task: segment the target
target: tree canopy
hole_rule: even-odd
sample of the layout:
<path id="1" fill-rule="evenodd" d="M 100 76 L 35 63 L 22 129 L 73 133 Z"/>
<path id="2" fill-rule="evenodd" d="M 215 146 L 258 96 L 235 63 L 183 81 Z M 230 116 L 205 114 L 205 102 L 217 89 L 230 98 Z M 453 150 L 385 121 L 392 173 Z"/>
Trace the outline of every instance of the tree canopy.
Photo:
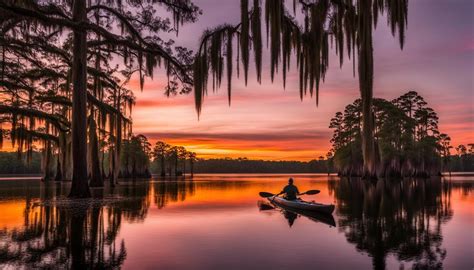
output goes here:
<path id="1" fill-rule="evenodd" d="M 441 171 L 441 159 L 450 155 L 450 140 L 448 135 L 440 133 L 438 129 L 438 117 L 436 113 L 416 91 L 410 91 L 391 101 L 377 98 L 374 101 L 373 113 L 375 121 L 375 129 L 374 138 L 379 150 L 377 154 L 380 175 L 387 176 L 424 176 L 433 175 Z M 359 99 L 346 106 L 344 112 L 337 112 L 331 120 L 329 127 L 335 130 L 331 140 L 333 148 L 335 165 L 342 175 L 362 175 L 361 125 L 361 101 Z"/>
<path id="2" fill-rule="evenodd" d="M 92 175 L 91 183 L 101 184 L 98 151 L 109 150 L 111 172 L 109 176 L 113 185 L 119 173 L 122 138 L 129 139 L 132 133 L 131 116 L 134 99 L 133 93 L 126 86 L 131 78 L 138 77 L 142 89 L 146 77 L 153 77 L 155 67 L 164 68 L 168 83 L 164 90 L 167 95 L 174 93 L 186 93 L 191 90 L 192 78 L 191 74 L 192 53 L 185 48 L 174 45 L 174 41 L 160 38 L 163 33 L 177 32 L 183 23 L 194 22 L 201 11 L 190 1 L 105 1 L 101 0 L 87 1 L 48 1 L 23 0 L 21 1 L 0 1 L 0 45 L 1 53 L 0 88 L 2 100 L 0 108 L 1 139 L 8 136 L 21 154 L 25 150 L 29 157 L 35 142 L 42 141 L 47 163 L 57 154 L 61 178 L 73 181 L 71 196 L 79 197 L 88 196 L 88 170 Z"/>

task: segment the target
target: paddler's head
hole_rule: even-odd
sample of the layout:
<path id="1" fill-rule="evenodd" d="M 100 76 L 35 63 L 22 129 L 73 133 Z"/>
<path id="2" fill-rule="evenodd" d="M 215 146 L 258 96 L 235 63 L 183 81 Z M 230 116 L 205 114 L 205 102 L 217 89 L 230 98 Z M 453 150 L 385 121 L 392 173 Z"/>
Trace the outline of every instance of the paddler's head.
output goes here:
<path id="1" fill-rule="evenodd" d="M 288 182 L 291 186 L 293 183 L 293 178 L 289 178 Z"/>

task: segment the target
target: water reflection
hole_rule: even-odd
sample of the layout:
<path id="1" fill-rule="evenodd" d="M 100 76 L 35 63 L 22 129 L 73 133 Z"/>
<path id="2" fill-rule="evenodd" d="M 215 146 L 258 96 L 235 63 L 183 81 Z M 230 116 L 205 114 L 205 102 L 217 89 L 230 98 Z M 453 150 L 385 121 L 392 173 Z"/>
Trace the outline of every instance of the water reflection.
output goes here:
<path id="1" fill-rule="evenodd" d="M 265 180 L 258 176 L 196 176 L 194 181 L 145 181 L 123 182 L 115 188 L 93 189 L 93 200 L 73 201 L 66 199 L 70 186 L 53 183 L 45 184 L 38 181 L 0 181 L 0 269 L 43 268 L 109 269 L 122 267 L 128 269 L 163 267 L 165 269 L 227 268 L 244 269 L 256 265 L 267 265 L 269 269 L 302 268 L 317 265 L 322 268 L 396 269 L 400 268 L 429 269 L 443 268 L 458 269 L 472 263 L 466 254 L 472 253 L 472 246 L 462 240 L 472 227 L 473 181 L 452 181 L 439 179 L 382 181 L 374 183 L 353 179 L 322 178 L 318 176 L 300 176 L 296 179 L 301 190 L 319 189 L 322 193 L 305 199 L 336 204 L 336 210 L 333 216 L 282 208 L 263 200 L 255 207 L 259 191 L 278 192 L 286 182 L 287 176 L 266 176 Z M 333 260 L 342 255 L 346 260 Z M 450 227 L 451 234 L 445 232 Z"/>
<path id="2" fill-rule="evenodd" d="M 12 230 L 4 229 L 2 237 L 6 242 L 2 245 L 0 263 L 20 268 L 68 268 L 83 269 L 87 267 L 92 268 L 106 268 L 121 265 L 126 257 L 124 242 L 116 243 L 116 236 L 120 226 L 120 219 L 116 219 L 116 206 L 102 207 L 95 206 L 91 201 L 54 203 L 50 186 L 46 186 L 42 189 L 40 201 L 27 200 L 24 212 L 24 226 L 20 229 L 16 228 Z"/>
<path id="3" fill-rule="evenodd" d="M 195 183 L 192 181 L 160 181 L 153 184 L 156 192 L 155 196 L 155 203 L 159 209 L 160 209 L 166 206 L 171 202 L 184 201 L 186 200 L 187 196 L 192 196 L 195 192 Z"/>
<path id="4" fill-rule="evenodd" d="M 35 268 L 112 269 L 119 268 L 127 258 L 125 240 L 116 240 L 124 220 L 128 222 L 141 222 L 145 220 L 150 206 L 150 194 L 153 189 L 158 207 L 162 208 L 169 202 L 185 199 L 187 193 L 193 194 L 194 184 L 187 182 L 159 182 L 151 184 L 147 182 L 122 183 L 119 187 L 108 189 L 93 189 L 93 199 L 81 200 L 68 200 L 65 196 L 69 188 L 57 183 L 36 185 L 33 181 L 36 188 L 21 186 L 11 189 L 0 189 L 0 197 L 9 199 L 24 198 L 23 226 L 0 229 L 0 268 L 6 267 L 15 268 Z"/>
<path id="5" fill-rule="evenodd" d="M 441 225 L 451 219 L 453 212 L 450 203 L 450 184 L 445 184 L 439 179 L 418 179 L 391 181 L 385 180 L 372 183 L 358 179 L 345 179 L 338 181 L 328 181 L 329 191 L 333 191 L 336 199 L 339 229 L 345 235 L 348 242 L 355 245 L 359 252 L 365 252 L 372 256 L 373 269 L 385 269 L 387 256 L 391 254 L 395 255 L 398 261 L 411 262 L 414 269 L 442 269 L 443 261 L 446 256 L 446 250 L 442 245 Z"/>

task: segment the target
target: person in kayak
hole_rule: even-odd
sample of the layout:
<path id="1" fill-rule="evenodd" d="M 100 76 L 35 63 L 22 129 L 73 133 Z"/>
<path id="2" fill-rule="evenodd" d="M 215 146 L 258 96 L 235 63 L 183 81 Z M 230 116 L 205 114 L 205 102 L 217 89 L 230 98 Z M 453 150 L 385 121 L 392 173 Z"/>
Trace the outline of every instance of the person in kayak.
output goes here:
<path id="1" fill-rule="evenodd" d="M 288 183 L 284 188 L 277 196 L 283 194 L 285 194 L 284 198 L 288 200 L 296 200 L 298 195 L 300 194 L 298 188 L 294 185 L 293 184 L 293 178 L 289 178 Z"/>

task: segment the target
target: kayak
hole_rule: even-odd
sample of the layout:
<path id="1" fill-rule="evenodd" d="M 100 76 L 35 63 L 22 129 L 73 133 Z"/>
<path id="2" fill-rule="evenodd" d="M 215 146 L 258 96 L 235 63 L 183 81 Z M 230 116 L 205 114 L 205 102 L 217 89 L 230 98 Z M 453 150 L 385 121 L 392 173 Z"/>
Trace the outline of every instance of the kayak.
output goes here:
<path id="1" fill-rule="evenodd" d="M 304 201 L 300 199 L 294 200 L 287 200 L 284 198 L 276 196 L 272 196 L 272 197 L 267 198 L 270 202 L 276 204 L 280 206 L 284 206 L 289 208 L 294 209 L 309 211 L 313 211 L 328 214 L 332 214 L 335 208 L 335 206 L 331 204 L 327 205 L 314 202 L 310 202 Z"/>
<path id="2" fill-rule="evenodd" d="M 291 212 L 306 217 L 311 220 L 315 222 L 318 222 L 329 225 L 329 226 L 336 227 L 336 224 L 334 219 L 332 215 L 330 214 L 315 211 L 311 211 L 292 208 L 281 205 L 274 202 L 272 203 L 268 201 L 259 201 L 258 204 L 259 210 L 262 211 L 275 210 L 276 208 L 281 209 L 286 212 Z"/>

